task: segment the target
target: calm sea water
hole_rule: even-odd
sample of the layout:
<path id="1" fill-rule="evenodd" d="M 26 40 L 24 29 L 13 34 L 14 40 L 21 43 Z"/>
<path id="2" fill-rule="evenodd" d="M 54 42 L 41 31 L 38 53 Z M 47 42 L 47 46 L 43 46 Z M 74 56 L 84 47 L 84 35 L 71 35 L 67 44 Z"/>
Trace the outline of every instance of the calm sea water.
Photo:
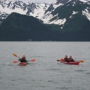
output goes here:
<path id="1" fill-rule="evenodd" d="M 0 42 L 0 90 L 90 90 L 90 42 Z M 72 55 L 75 60 L 84 60 L 84 63 L 80 63 L 80 65 L 79 66 L 73 65 L 68 65 L 61 63 L 57 62 L 56 60 L 64 57 L 65 55 L 69 55 L 68 56 Z M 26 66 L 24 66 L 22 67 L 17 64 L 14 64 L 13 61 L 18 59 L 11 54 L 16 53 L 20 58 L 22 55 L 26 55 L 27 60 L 29 60 L 35 58 L 36 60 L 36 62 L 31 62 Z"/>

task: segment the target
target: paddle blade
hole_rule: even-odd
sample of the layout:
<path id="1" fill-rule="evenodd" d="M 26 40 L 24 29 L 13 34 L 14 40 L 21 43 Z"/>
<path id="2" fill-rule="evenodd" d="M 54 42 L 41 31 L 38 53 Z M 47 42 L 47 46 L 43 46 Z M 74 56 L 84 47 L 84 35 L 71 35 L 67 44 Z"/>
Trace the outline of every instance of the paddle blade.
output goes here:
<path id="1" fill-rule="evenodd" d="M 56 60 L 59 62 L 60 62 L 60 60 Z"/>
<path id="2" fill-rule="evenodd" d="M 35 62 L 36 60 L 37 59 L 33 59 L 29 61 Z"/>
<path id="3" fill-rule="evenodd" d="M 83 60 L 78 61 L 83 63 L 85 61 Z"/>
<path id="4" fill-rule="evenodd" d="M 13 53 L 13 56 L 18 57 L 17 54 Z"/>
<path id="5" fill-rule="evenodd" d="M 16 60 L 14 60 L 13 63 L 18 63 L 18 61 Z"/>
<path id="6" fill-rule="evenodd" d="M 62 61 L 66 61 L 65 60 L 64 58 L 59 59 L 61 60 L 57 60 L 58 62 Z"/>
<path id="7" fill-rule="evenodd" d="M 65 61 L 65 59 L 63 58 L 61 58 L 60 61 Z"/>

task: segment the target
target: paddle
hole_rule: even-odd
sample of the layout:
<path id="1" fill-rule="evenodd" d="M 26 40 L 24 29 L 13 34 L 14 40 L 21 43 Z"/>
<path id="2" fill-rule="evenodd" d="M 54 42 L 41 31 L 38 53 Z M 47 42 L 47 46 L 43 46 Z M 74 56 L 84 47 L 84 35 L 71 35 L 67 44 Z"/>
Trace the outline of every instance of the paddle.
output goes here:
<path id="1" fill-rule="evenodd" d="M 83 60 L 79 60 L 79 62 L 83 63 L 85 61 Z"/>
<path id="2" fill-rule="evenodd" d="M 13 52 L 13 56 L 18 57 L 20 60 L 20 56 L 19 58 L 18 55 L 14 53 Z M 35 62 L 37 60 L 35 59 L 30 59 L 32 60 L 27 60 L 30 61 Z M 13 63 L 17 63 L 18 61 L 19 60 L 14 60 Z"/>
<path id="3" fill-rule="evenodd" d="M 65 61 L 64 58 L 59 59 L 61 60 L 56 60 L 59 61 Z"/>
<path id="4" fill-rule="evenodd" d="M 18 54 L 13 53 L 13 56 L 18 57 L 19 59 L 21 58 L 16 55 Z"/>

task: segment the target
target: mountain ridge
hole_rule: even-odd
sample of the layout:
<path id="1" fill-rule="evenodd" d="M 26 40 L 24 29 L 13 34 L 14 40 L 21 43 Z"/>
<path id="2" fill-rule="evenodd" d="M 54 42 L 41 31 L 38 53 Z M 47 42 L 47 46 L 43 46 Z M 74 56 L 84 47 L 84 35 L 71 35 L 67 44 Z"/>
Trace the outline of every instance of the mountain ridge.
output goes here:
<path id="1" fill-rule="evenodd" d="M 85 19 L 82 21 L 84 21 L 84 25 L 82 27 L 82 23 L 80 27 L 80 28 L 76 30 L 72 30 L 73 26 L 72 28 L 66 27 L 68 29 L 59 30 L 61 29 L 57 30 L 56 29 L 56 28 L 52 30 L 50 30 L 52 29 L 48 27 L 50 26 L 45 25 L 38 19 L 34 17 L 30 16 L 23 15 L 16 13 L 11 13 L 4 21 L 0 26 L 0 41 L 90 41 L 90 24 L 89 20 Z"/>
<path id="2" fill-rule="evenodd" d="M 1 24 L 0 29 L 0 41 L 44 41 L 42 40 L 47 41 L 52 40 L 56 40 L 57 37 L 54 36 L 53 33 L 54 35 L 53 31 L 44 26 L 45 25 L 41 23 L 40 20 L 37 19 L 37 18 L 30 16 L 22 15 L 18 13 L 12 13 L 6 18 L 8 19 L 4 19 L 6 20 Z M 28 24 L 27 22 L 28 20 Z"/>
<path id="3" fill-rule="evenodd" d="M 65 6 L 66 4 L 69 5 L 72 1 L 73 5 L 72 3 L 72 9 L 73 7 L 77 2 L 81 4 L 81 5 L 84 9 L 83 11 L 81 10 L 82 11 L 82 15 L 85 15 L 87 18 L 88 19 L 90 20 L 90 13 L 89 15 L 90 11 L 90 1 L 88 0 L 58 0 L 54 3 L 50 4 L 46 3 L 29 3 L 31 2 L 25 3 L 21 1 L 14 1 L 16 2 L 9 0 L 10 1 L 6 0 L 0 0 L 0 14 L 1 12 L 0 16 L 0 20 L 1 18 L 2 20 L 7 18 L 7 14 L 8 15 L 13 12 L 15 12 L 26 15 L 35 17 L 43 21 L 43 23 L 49 24 L 53 24 L 64 25 L 66 21 L 67 18 L 66 17 L 62 19 L 63 18 L 58 17 L 58 13 L 61 13 L 59 12 L 58 12 L 55 14 L 52 13 L 55 12 L 57 8 L 59 8 Z M 6 18 L 4 14 L 4 17 L 2 17 L 2 13 L 5 13 L 6 14 Z M 86 8 L 85 6 L 86 4 Z"/>

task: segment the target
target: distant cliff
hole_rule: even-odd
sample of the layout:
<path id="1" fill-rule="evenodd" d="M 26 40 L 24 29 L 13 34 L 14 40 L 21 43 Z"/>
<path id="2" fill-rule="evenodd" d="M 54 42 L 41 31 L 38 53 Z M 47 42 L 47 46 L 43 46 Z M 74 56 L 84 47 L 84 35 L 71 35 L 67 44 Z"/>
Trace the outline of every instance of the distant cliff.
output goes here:
<path id="1" fill-rule="evenodd" d="M 61 30 L 59 26 L 57 25 L 46 25 L 42 23 L 42 21 L 31 16 L 22 15 L 17 13 L 13 13 L 9 15 L 0 26 L 0 41 L 30 41 L 28 40 L 37 41 L 90 41 L 90 22 L 86 19 L 81 19 L 85 22 L 83 23 L 85 24 L 81 23 L 77 26 L 81 26 L 79 25 L 83 24 L 83 28 L 77 29 L 78 27 L 70 28 L 72 27 L 66 27 L 67 30 Z M 76 30 L 74 29 L 76 28 Z"/>

